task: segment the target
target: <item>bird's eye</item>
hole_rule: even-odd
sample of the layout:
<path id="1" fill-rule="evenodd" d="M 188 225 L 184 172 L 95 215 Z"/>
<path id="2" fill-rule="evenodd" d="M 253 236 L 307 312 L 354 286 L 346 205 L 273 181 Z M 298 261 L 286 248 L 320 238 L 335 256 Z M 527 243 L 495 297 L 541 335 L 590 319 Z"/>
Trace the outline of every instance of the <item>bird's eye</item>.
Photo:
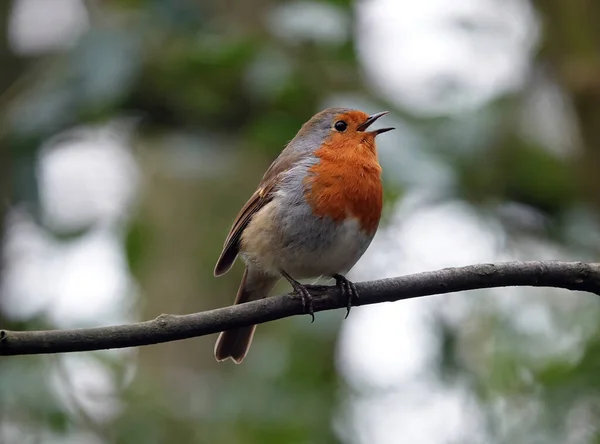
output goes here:
<path id="1" fill-rule="evenodd" d="M 341 121 L 337 121 L 334 125 L 334 127 L 337 131 L 342 132 L 346 130 L 348 125 L 347 124 L 346 122 L 339 120 Z"/>

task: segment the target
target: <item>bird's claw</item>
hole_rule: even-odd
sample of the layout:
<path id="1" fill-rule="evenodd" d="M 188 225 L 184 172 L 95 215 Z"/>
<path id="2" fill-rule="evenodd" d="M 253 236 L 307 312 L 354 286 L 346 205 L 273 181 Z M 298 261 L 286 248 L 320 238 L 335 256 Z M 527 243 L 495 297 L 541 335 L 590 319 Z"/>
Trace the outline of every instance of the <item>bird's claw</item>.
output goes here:
<path id="1" fill-rule="evenodd" d="M 353 298 L 358 299 L 359 295 L 357 290 L 355 284 L 342 275 L 337 274 L 332 277 L 336 280 L 336 285 L 344 296 L 347 298 L 347 312 L 345 316 L 345 320 L 347 318 L 350 312 L 352 305 Z"/>
<path id="2" fill-rule="evenodd" d="M 313 298 L 305 286 L 291 277 L 288 273 L 281 269 L 282 276 L 289 282 L 293 289 L 295 293 L 301 297 L 305 313 L 310 314 L 311 318 L 311 323 L 313 323 L 315 319 L 314 313 L 313 302 Z"/>
<path id="3" fill-rule="evenodd" d="M 304 285 L 299 284 L 294 286 L 294 290 L 302 299 L 302 301 L 305 312 L 311 316 L 311 323 L 313 323 L 315 319 L 314 313 L 313 302 L 313 297 Z"/>

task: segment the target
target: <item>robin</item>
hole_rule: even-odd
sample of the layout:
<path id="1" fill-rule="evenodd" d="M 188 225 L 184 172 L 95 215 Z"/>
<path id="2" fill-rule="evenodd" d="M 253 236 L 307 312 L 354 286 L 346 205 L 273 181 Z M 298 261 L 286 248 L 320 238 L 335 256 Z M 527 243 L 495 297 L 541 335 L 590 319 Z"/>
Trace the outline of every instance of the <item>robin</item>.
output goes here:
<path id="1" fill-rule="evenodd" d="M 214 271 L 215 276 L 223 275 L 230 269 L 239 254 L 246 266 L 234 304 L 239 304 L 266 297 L 268 293 L 281 278 L 285 278 L 302 298 L 306 310 L 314 319 L 311 297 L 306 287 L 296 280 L 326 276 L 334 279 L 348 301 L 348 314 L 353 298 L 359 297 L 354 284 L 344 276 L 362 256 L 372 241 L 379 224 L 383 204 L 381 170 L 378 160 L 375 139 L 377 135 L 395 129 L 389 128 L 366 131 L 376 120 L 388 113 L 387 111 L 370 115 L 358 110 L 342 108 L 329 108 L 318 113 L 305 123 L 266 171 L 257 189 L 239 212 L 227 237 Z M 236 363 L 241 363 L 247 354 L 256 328 L 256 325 L 221 332 L 216 342 L 214 352 L 217 362 L 230 358 Z"/>

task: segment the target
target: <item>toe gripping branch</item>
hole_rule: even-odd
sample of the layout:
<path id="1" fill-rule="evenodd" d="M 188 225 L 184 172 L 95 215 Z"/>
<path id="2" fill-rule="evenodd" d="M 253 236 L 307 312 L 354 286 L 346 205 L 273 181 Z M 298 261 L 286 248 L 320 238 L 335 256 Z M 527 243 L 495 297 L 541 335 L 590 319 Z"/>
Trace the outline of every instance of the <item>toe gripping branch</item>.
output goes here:
<path id="1" fill-rule="evenodd" d="M 342 275 L 337 274 L 332 277 L 336 280 L 336 285 L 339 289 L 347 301 L 347 312 L 345 318 L 346 319 L 350 312 L 352 305 L 353 299 L 358 299 L 359 295 L 357 290 L 355 284 Z"/>
<path id="2" fill-rule="evenodd" d="M 288 273 L 283 270 L 281 272 L 283 277 L 287 280 L 293 288 L 295 293 L 302 298 L 303 305 L 305 312 L 311 316 L 311 323 L 314 322 L 315 316 L 314 317 L 313 297 L 305 286 L 291 277 Z M 351 309 L 353 300 L 358 299 L 359 295 L 357 290 L 355 284 L 342 275 L 338 274 L 331 276 L 336 280 L 336 285 L 342 294 L 346 298 L 347 304 L 347 311 L 345 319 L 348 317 Z"/>
<path id="3" fill-rule="evenodd" d="M 313 298 L 307 288 L 302 284 L 291 277 L 288 273 L 283 270 L 280 271 L 282 275 L 290 284 L 293 288 L 295 293 L 299 295 L 302 299 L 303 305 L 305 312 L 311 316 L 311 323 L 313 323 L 315 318 L 314 313 L 313 302 Z"/>

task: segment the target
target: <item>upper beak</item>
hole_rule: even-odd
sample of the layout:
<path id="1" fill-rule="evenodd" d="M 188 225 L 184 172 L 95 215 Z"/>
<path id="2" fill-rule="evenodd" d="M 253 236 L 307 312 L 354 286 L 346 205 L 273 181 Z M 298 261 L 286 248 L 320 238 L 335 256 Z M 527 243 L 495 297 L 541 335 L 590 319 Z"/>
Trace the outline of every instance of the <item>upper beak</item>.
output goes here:
<path id="1" fill-rule="evenodd" d="M 372 115 L 368 117 L 366 121 L 357 127 L 357 131 L 364 131 L 377 120 L 381 117 L 389 113 L 389 111 L 384 111 Z M 384 128 L 370 131 L 376 135 L 395 129 L 396 128 Z"/>

